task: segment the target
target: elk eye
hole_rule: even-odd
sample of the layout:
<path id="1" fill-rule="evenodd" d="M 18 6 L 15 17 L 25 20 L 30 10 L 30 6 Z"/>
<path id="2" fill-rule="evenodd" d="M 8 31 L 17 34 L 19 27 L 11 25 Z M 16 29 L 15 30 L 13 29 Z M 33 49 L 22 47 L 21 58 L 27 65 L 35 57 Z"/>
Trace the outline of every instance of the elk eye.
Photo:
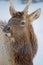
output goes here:
<path id="1" fill-rule="evenodd" d="M 23 25 L 26 23 L 22 22 L 20 23 Z"/>
<path id="2" fill-rule="evenodd" d="M 22 20 L 21 23 L 21 25 L 25 25 L 25 20 Z"/>

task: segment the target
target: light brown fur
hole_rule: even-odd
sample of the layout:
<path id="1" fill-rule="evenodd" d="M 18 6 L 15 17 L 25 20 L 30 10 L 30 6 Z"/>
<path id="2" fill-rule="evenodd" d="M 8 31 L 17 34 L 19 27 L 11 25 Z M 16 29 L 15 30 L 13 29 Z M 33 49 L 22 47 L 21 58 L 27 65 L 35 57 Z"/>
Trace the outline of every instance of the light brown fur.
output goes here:
<path id="1" fill-rule="evenodd" d="M 11 39 L 12 38 L 10 38 L 4 35 L 6 34 L 3 32 L 3 26 L 4 26 L 8 23 L 1 21 L 0 22 L 0 65 L 14 65 L 14 60 L 12 58 L 13 54 L 11 52 L 12 48 L 11 50 L 11 41 L 12 43 Z"/>

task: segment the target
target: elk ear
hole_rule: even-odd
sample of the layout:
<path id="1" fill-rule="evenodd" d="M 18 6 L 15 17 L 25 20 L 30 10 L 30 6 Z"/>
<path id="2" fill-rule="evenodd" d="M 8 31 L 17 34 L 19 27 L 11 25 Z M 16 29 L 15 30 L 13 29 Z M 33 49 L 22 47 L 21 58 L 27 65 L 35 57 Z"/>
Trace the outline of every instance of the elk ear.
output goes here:
<path id="1" fill-rule="evenodd" d="M 38 9 L 34 12 L 29 15 L 29 18 L 30 22 L 31 22 L 37 19 L 37 17 L 38 19 L 41 13 L 41 9 L 40 8 Z"/>

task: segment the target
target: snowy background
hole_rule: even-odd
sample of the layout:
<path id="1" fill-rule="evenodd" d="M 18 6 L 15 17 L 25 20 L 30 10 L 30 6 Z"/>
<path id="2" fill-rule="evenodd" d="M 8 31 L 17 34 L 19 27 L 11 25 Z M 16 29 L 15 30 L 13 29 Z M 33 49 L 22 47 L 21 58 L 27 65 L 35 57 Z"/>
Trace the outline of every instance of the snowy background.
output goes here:
<path id="1" fill-rule="evenodd" d="M 34 65 L 43 65 L 43 2 L 38 2 L 40 3 L 33 3 L 31 4 L 29 9 L 28 10 L 29 12 L 27 13 L 32 13 L 34 11 L 39 8 L 41 8 L 41 14 L 39 18 L 40 19 L 37 19 L 34 23 L 33 21 L 33 26 L 38 39 L 38 51 L 36 56 L 35 57 L 33 63 L 34 61 Z M 0 20 L 2 20 L 8 22 L 8 21 L 10 18 L 11 17 L 9 11 L 9 1 L 0 1 Z M 27 4 L 21 4 L 21 2 L 17 0 L 15 0 L 14 5 L 16 10 L 21 11 L 23 10 L 26 5 Z"/>

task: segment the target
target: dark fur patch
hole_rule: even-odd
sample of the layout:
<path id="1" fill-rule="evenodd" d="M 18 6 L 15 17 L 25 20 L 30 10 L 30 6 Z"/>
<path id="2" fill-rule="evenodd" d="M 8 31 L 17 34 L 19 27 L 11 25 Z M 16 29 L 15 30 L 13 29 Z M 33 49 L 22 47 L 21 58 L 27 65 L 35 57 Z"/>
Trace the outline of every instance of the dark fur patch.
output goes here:
<path id="1" fill-rule="evenodd" d="M 23 12 L 18 12 L 14 14 L 13 18 L 22 18 L 24 14 Z"/>
<path id="2" fill-rule="evenodd" d="M 23 55 L 31 53 L 30 52 L 28 44 L 25 44 L 24 42 L 23 46 L 20 46 L 22 45 L 17 42 L 14 43 L 12 43 L 13 49 L 18 51 L 18 53 Z"/>
<path id="3" fill-rule="evenodd" d="M 24 44 L 23 47 L 20 48 L 19 51 L 20 54 L 28 54 L 29 50 L 29 48 L 27 44 Z"/>

